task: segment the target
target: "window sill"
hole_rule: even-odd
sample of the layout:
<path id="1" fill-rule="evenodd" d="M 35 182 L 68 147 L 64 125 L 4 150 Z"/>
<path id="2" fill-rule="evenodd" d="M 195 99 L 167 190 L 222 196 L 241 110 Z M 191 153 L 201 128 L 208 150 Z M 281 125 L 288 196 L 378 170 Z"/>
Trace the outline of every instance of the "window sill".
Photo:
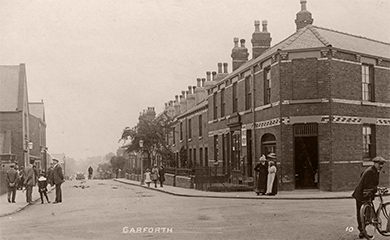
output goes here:
<path id="1" fill-rule="evenodd" d="M 188 141 L 191 142 L 192 140 L 192 138 L 189 138 Z"/>
<path id="2" fill-rule="evenodd" d="M 377 105 L 375 102 L 371 101 L 362 101 L 361 103 L 362 105 L 375 106 Z"/>
<path id="3" fill-rule="evenodd" d="M 199 138 L 199 140 L 203 139 L 203 136 L 199 136 L 198 140 Z"/>

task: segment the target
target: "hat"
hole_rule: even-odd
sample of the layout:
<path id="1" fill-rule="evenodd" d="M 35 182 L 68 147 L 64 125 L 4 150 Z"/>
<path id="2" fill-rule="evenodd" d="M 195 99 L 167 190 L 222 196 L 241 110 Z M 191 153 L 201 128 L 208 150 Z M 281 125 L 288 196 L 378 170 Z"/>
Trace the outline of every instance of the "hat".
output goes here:
<path id="1" fill-rule="evenodd" d="M 371 160 L 375 163 L 382 163 L 382 164 L 388 161 L 383 158 L 379 156 L 376 157 Z"/>
<path id="2" fill-rule="evenodd" d="M 275 159 L 276 158 L 276 154 L 275 153 L 271 153 L 267 155 L 270 159 L 271 158 Z"/>
<path id="3" fill-rule="evenodd" d="M 259 161 L 266 161 L 266 158 L 264 154 L 260 157 Z"/>
<path id="4" fill-rule="evenodd" d="M 59 160 L 54 158 L 51 160 L 58 162 L 59 162 Z"/>

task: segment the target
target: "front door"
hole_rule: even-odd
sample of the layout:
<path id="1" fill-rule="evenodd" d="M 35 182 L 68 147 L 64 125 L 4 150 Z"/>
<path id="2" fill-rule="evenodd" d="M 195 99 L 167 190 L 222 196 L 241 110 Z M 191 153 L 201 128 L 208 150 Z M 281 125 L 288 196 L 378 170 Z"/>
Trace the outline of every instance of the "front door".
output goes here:
<path id="1" fill-rule="evenodd" d="M 310 134 L 307 130 L 305 134 L 295 134 L 294 142 L 295 174 L 295 185 L 297 189 L 318 188 L 318 184 L 319 180 L 318 175 L 318 139 L 316 131 Z"/>

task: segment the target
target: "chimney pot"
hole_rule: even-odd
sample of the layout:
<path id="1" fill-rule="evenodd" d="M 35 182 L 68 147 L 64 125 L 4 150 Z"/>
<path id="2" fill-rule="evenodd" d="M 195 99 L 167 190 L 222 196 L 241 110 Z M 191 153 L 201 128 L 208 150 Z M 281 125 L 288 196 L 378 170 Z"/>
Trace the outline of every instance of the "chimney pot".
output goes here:
<path id="1" fill-rule="evenodd" d="M 200 87 L 201 85 L 201 79 L 199 78 L 197 78 L 197 87 Z"/>
<path id="2" fill-rule="evenodd" d="M 195 94 L 195 92 L 196 86 L 191 87 L 193 88 L 193 94 Z"/>
<path id="3" fill-rule="evenodd" d="M 205 85 L 205 83 L 206 79 L 204 78 L 202 78 L 202 87 L 206 86 Z"/>
<path id="4" fill-rule="evenodd" d="M 245 39 L 241 39 L 240 41 L 241 45 L 241 47 L 243 47 L 244 49 L 245 45 Z"/>
<path id="5" fill-rule="evenodd" d="M 236 38 L 235 36 L 234 41 L 234 48 L 237 48 L 238 46 L 238 44 L 239 38 Z"/>
<path id="6" fill-rule="evenodd" d="M 301 5 L 301 9 L 302 11 L 307 10 L 306 7 L 307 0 L 306 2 L 306 0 L 302 0 L 300 1 Z"/>
<path id="7" fill-rule="evenodd" d="M 185 98 L 185 91 L 180 92 L 182 93 L 183 98 Z"/>
<path id="8" fill-rule="evenodd" d="M 191 94 L 192 94 L 192 86 L 188 86 L 188 93 Z"/>
<path id="9" fill-rule="evenodd" d="M 211 72 L 209 71 L 206 72 L 207 77 L 207 81 L 211 81 L 211 77 L 210 79 Z"/>
<path id="10" fill-rule="evenodd" d="M 217 64 L 218 68 L 218 73 L 222 73 L 222 63 L 219 63 Z"/>
<path id="11" fill-rule="evenodd" d="M 263 20 L 262 23 L 263 29 L 262 30 L 263 32 L 267 32 L 267 23 L 268 25 L 267 20 Z"/>
<path id="12" fill-rule="evenodd" d="M 215 77 L 217 73 L 214 71 L 212 73 L 212 81 L 216 80 L 215 79 Z"/>
<path id="13" fill-rule="evenodd" d="M 260 21 L 259 20 L 255 20 L 254 24 L 255 26 L 255 32 L 260 32 L 259 25 L 260 25 Z"/>
<path id="14" fill-rule="evenodd" d="M 179 96 L 177 95 L 175 95 L 175 102 L 178 102 Z"/>
<path id="15" fill-rule="evenodd" d="M 224 69 L 224 73 L 228 73 L 228 63 L 223 63 Z"/>

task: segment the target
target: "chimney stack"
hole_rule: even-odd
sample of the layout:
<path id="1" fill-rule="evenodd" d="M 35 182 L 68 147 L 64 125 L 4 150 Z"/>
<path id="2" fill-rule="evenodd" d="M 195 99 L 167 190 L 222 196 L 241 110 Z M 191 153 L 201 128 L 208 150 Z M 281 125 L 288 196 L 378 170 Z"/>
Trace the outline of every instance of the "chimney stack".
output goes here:
<path id="1" fill-rule="evenodd" d="M 175 95 L 174 107 L 174 111 L 175 115 L 176 116 L 180 114 L 180 107 L 179 96 L 177 95 Z"/>
<path id="2" fill-rule="evenodd" d="M 180 114 L 181 114 L 187 111 L 187 104 L 186 95 L 186 91 L 182 91 L 181 93 L 183 94 L 180 96 Z"/>
<path id="3" fill-rule="evenodd" d="M 252 58 L 254 59 L 261 55 L 263 52 L 270 48 L 271 42 L 272 39 L 270 34 L 267 29 L 267 21 L 265 20 L 262 21 L 262 24 L 263 28 L 261 33 L 259 30 L 260 21 L 256 19 L 255 24 L 255 31 L 252 35 L 252 40 L 251 38 L 252 46 Z"/>
<path id="4" fill-rule="evenodd" d="M 200 78 L 197 79 L 198 83 L 198 87 L 194 87 L 195 101 L 195 105 L 199 104 L 201 102 L 207 98 L 207 93 L 205 88 L 204 87 L 205 78 L 200 79 Z"/>
<path id="5" fill-rule="evenodd" d="M 299 11 L 296 15 L 296 19 L 295 21 L 297 29 L 296 29 L 297 31 L 309 25 L 313 24 L 314 20 L 313 20 L 311 12 L 310 12 L 306 9 L 306 5 L 307 1 L 306 0 L 302 0 L 300 1 L 301 5 L 301 11 Z"/>
<path id="6" fill-rule="evenodd" d="M 195 99 L 195 87 L 189 86 L 188 86 L 187 103 L 187 109 L 189 110 L 195 106 L 196 104 Z M 193 89 L 194 91 L 192 91 Z"/>
<path id="7" fill-rule="evenodd" d="M 240 67 L 243 64 L 248 61 L 248 57 L 249 55 L 248 50 L 245 46 L 245 39 L 241 39 L 240 41 L 241 45 L 242 46 L 238 47 L 238 38 L 234 38 L 234 49 L 233 47 L 231 56 L 233 61 L 233 71 L 234 71 Z"/>

